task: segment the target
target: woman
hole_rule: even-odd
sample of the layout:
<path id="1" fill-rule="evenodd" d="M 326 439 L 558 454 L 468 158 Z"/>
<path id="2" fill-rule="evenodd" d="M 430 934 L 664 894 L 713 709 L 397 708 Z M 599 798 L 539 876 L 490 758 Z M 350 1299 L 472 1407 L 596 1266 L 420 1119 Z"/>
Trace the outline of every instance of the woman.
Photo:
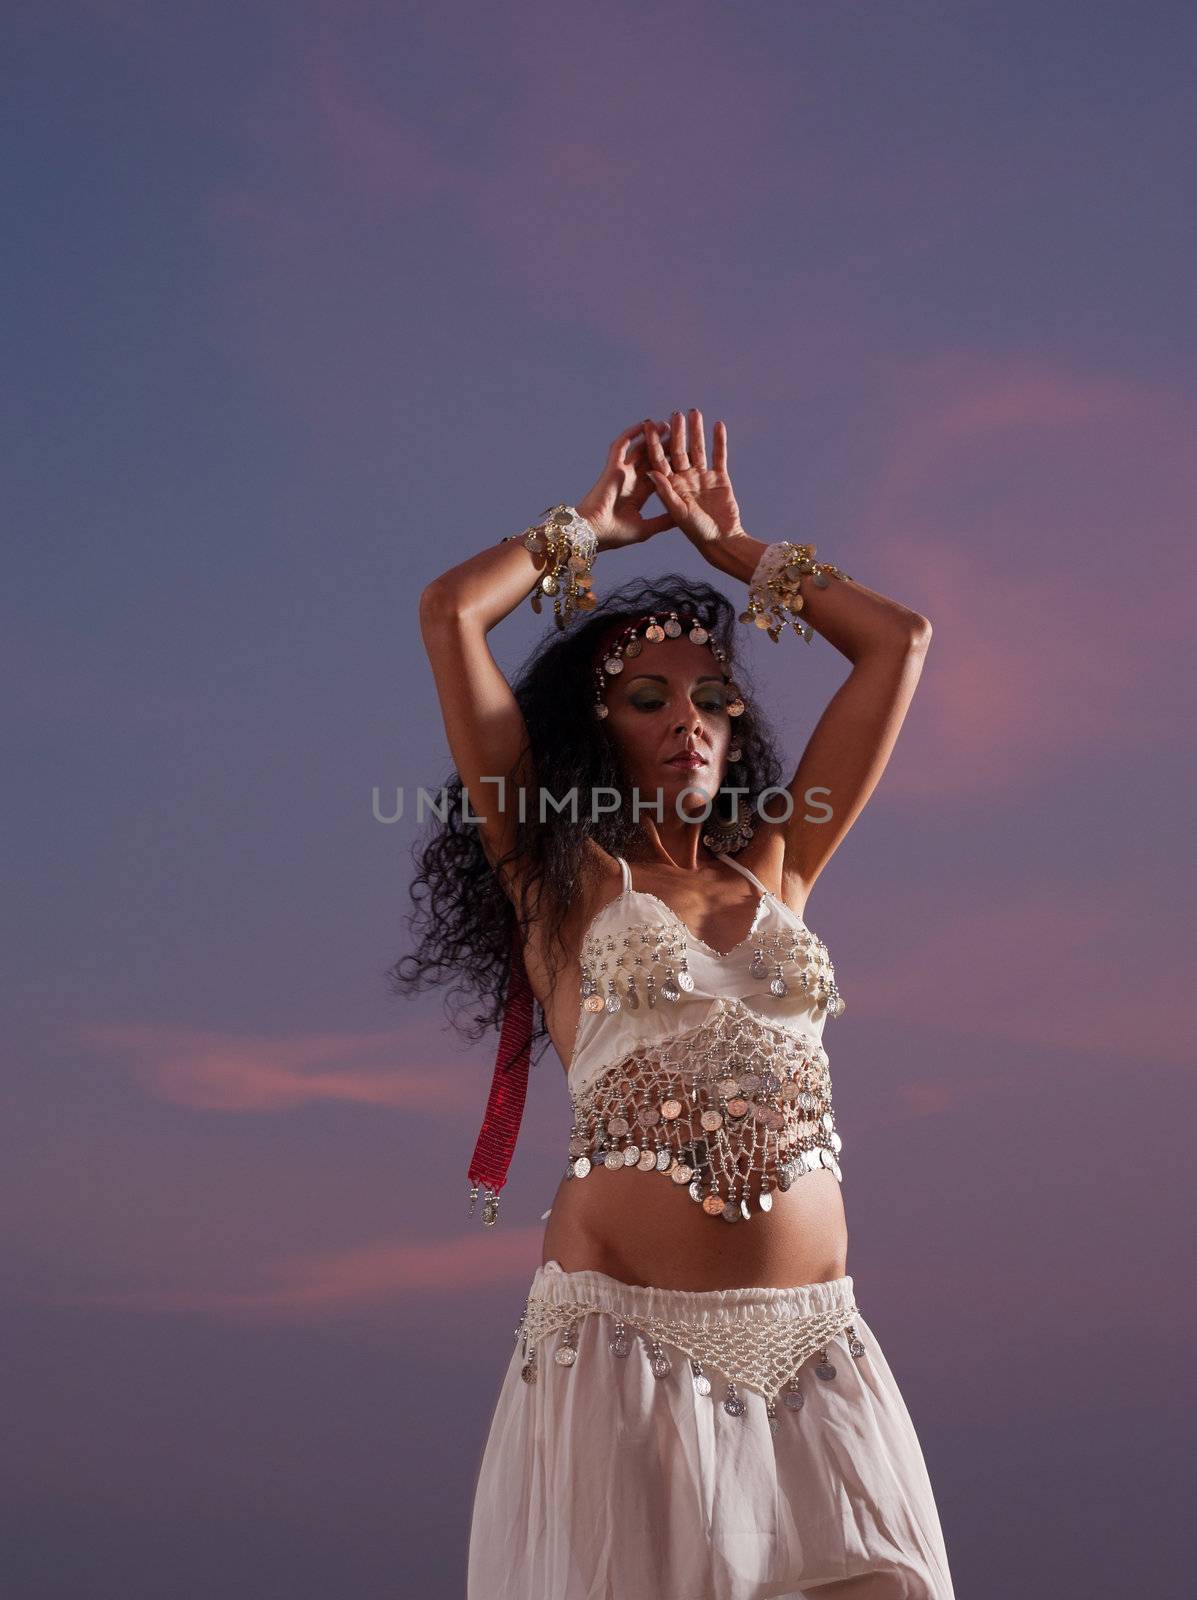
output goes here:
<path id="1" fill-rule="evenodd" d="M 806 1596 L 947 1600 L 954 1590 L 922 1450 L 890 1367 L 854 1299 L 824 1025 L 845 1008 L 828 951 L 803 920 L 810 889 L 879 781 L 919 679 L 931 629 L 925 617 L 812 559 L 813 547 L 756 538 L 744 528 L 727 469 L 727 427 L 717 421 L 710 464 L 698 409 L 621 433 L 589 494 L 437 577 L 422 594 L 420 618 L 457 774 L 443 827 L 423 854 L 428 930 L 413 973 L 391 969 L 398 989 L 449 969 L 494 1005 L 476 1024 L 497 1023 L 509 962 L 508 1010 L 488 1115 L 470 1173 L 493 1222 L 523 1104 L 519 1043 L 545 1037 L 564 1063 L 573 1117 L 566 1163 L 486 1445 L 472 1509 L 468 1593 L 472 1600 Z M 626 587 L 600 606 L 591 590 L 593 562 L 674 527 L 750 599 L 739 619 L 770 633 L 818 631 L 852 662 L 786 785 L 764 713 L 732 676 L 738 614 L 717 588 L 675 577 Z M 487 649 L 487 634 L 530 593 L 553 596 L 558 626 L 511 689 Z M 654 489 L 666 514 L 642 515 Z"/>

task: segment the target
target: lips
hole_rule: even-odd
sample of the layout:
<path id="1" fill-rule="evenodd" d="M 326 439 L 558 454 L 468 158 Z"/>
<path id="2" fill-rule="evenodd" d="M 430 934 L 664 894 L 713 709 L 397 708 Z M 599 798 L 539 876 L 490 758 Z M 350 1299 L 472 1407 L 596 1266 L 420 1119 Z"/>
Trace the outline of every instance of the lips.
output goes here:
<path id="1" fill-rule="evenodd" d="M 707 764 L 705 759 L 697 753 L 690 753 L 669 758 L 667 764 L 686 769 L 698 768 Z"/>

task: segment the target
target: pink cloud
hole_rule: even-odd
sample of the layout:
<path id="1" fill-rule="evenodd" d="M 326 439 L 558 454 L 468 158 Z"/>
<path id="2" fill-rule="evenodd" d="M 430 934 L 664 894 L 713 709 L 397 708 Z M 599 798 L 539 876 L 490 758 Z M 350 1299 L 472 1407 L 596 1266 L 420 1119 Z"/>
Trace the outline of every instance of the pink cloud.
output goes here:
<path id="1" fill-rule="evenodd" d="M 541 1228 L 485 1228 L 476 1212 L 475 1231 L 455 1238 L 413 1243 L 380 1241 L 338 1250 L 292 1254 L 264 1266 L 260 1283 L 244 1289 L 219 1287 L 143 1289 L 92 1294 L 72 1291 L 10 1291 L 6 1298 L 153 1313 L 198 1312 L 226 1318 L 259 1318 L 303 1321 L 388 1306 L 402 1309 L 414 1296 L 473 1296 L 480 1288 L 529 1281 L 542 1252 L 543 1234 Z"/>
<path id="2" fill-rule="evenodd" d="M 1197 596 L 1197 550 L 1187 533 L 1196 486 L 1190 405 L 1174 396 L 1111 380 L 1080 379 L 1042 362 L 953 351 L 906 370 L 887 462 L 863 509 L 861 529 L 872 541 L 873 586 L 907 600 L 930 616 L 937 632 L 898 759 L 886 781 L 886 795 L 938 800 L 1034 791 L 1038 785 L 1078 770 L 1078 760 L 1175 747 L 1184 736 L 1189 689 L 1174 663 L 1186 644 Z M 1167 572 L 1167 583 L 1139 582 L 1139 569 Z"/>
<path id="3" fill-rule="evenodd" d="M 900 956 L 871 971 L 862 966 L 853 985 L 855 1016 L 892 1020 L 913 1031 L 934 1013 L 937 1035 L 1010 1040 L 1022 1045 L 1182 1066 L 1193 1062 L 1197 1018 L 1188 951 L 1170 940 L 1146 904 L 1138 917 L 1130 910 L 1143 895 L 1138 884 L 1121 893 L 1113 884 L 1085 891 L 1038 879 L 999 898 L 991 892 L 946 909 L 941 886 L 921 905 L 908 894 L 905 910 L 915 934 Z M 961 1084 L 956 1073 L 908 1081 L 907 1101 L 915 1111 L 932 1112 L 1004 1082 L 1000 1076 Z"/>
<path id="4" fill-rule="evenodd" d="M 419 1112 L 451 1114 L 478 1107 L 476 1073 L 446 1047 L 444 1030 L 427 1025 L 380 1033 L 311 1035 L 294 1038 L 262 1038 L 152 1025 L 93 1025 L 79 1030 L 84 1043 L 116 1054 L 147 1092 L 171 1104 L 207 1111 L 240 1112 L 277 1112 L 327 1100 Z"/>

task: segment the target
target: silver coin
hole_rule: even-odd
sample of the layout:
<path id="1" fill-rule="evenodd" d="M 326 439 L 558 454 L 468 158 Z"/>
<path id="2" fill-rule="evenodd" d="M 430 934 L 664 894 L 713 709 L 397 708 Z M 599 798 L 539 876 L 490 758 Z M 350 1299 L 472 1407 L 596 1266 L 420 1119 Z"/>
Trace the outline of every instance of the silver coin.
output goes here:
<path id="1" fill-rule="evenodd" d="M 683 990 L 687 992 L 693 992 L 695 985 L 694 978 L 688 970 L 682 970 L 677 973 L 676 978 L 677 985 Z"/>
<path id="2" fill-rule="evenodd" d="M 604 1164 L 608 1170 L 612 1170 L 621 1169 L 624 1164 L 622 1152 L 617 1150 L 609 1150 L 604 1157 Z"/>
<path id="3" fill-rule="evenodd" d="M 623 1162 L 626 1167 L 630 1167 L 637 1166 L 640 1158 L 641 1152 L 638 1146 L 634 1145 L 629 1145 L 624 1148 L 623 1153 Z"/>
<path id="4" fill-rule="evenodd" d="M 734 1223 L 741 1220 L 741 1214 L 738 1205 L 733 1201 L 729 1200 L 723 1207 L 721 1213 L 723 1220 L 730 1223 Z"/>
<path id="5" fill-rule="evenodd" d="M 666 1147 L 657 1151 L 656 1158 L 656 1167 L 659 1172 L 666 1172 L 669 1168 L 673 1159 L 671 1151 Z"/>
<path id="6" fill-rule="evenodd" d="M 571 1366 L 575 1363 L 577 1356 L 576 1350 L 568 1346 L 563 1346 L 556 1351 L 554 1360 L 558 1364 L 564 1366 Z"/>
<path id="7" fill-rule="evenodd" d="M 762 1190 L 758 1198 L 758 1205 L 761 1210 L 767 1212 L 771 1210 L 773 1205 L 773 1196 L 771 1191 L 767 1190 Z"/>
<path id="8" fill-rule="evenodd" d="M 702 1396 L 708 1396 L 711 1392 L 711 1384 L 709 1379 L 703 1374 L 696 1374 L 693 1379 L 693 1383 L 696 1393 Z"/>
<path id="9" fill-rule="evenodd" d="M 732 1395 L 724 1400 L 723 1405 L 726 1412 L 731 1415 L 738 1416 L 743 1415 L 746 1410 L 746 1404 L 740 1397 Z"/>
<path id="10" fill-rule="evenodd" d="M 692 1199 L 696 1202 L 700 1203 L 703 1199 L 703 1187 L 700 1179 L 695 1178 L 689 1185 L 689 1192 Z"/>
<path id="11" fill-rule="evenodd" d="M 821 1379 L 825 1381 L 829 1381 L 835 1377 L 837 1368 L 829 1361 L 821 1361 L 815 1368 L 816 1375 Z"/>
<path id="12" fill-rule="evenodd" d="M 573 1164 L 573 1173 L 575 1177 L 580 1178 L 585 1177 L 591 1170 L 591 1164 L 589 1159 L 583 1155 Z"/>
<path id="13" fill-rule="evenodd" d="M 805 1402 L 805 1396 L 801 1389 L 786 1389 L 783 1395 L 783 1403 L 793 1411 L 801 1410 Z"/>

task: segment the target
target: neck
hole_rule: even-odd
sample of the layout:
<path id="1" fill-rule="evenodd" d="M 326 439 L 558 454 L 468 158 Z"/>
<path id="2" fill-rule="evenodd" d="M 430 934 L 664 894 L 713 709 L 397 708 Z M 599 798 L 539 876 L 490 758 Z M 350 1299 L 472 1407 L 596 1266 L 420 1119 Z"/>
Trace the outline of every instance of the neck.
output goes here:
<path id="1" fill-rule="evenodd" d="M 683 872 L 697 872 L 718 857 L 702 841 L 702 833 L 709 824 L 709 819 L 701 823 L 685 821 L 673 816 L 660 823 L 646 812 L 641 823 L 644 840 L 644 850 L 639 859 Z"/>

